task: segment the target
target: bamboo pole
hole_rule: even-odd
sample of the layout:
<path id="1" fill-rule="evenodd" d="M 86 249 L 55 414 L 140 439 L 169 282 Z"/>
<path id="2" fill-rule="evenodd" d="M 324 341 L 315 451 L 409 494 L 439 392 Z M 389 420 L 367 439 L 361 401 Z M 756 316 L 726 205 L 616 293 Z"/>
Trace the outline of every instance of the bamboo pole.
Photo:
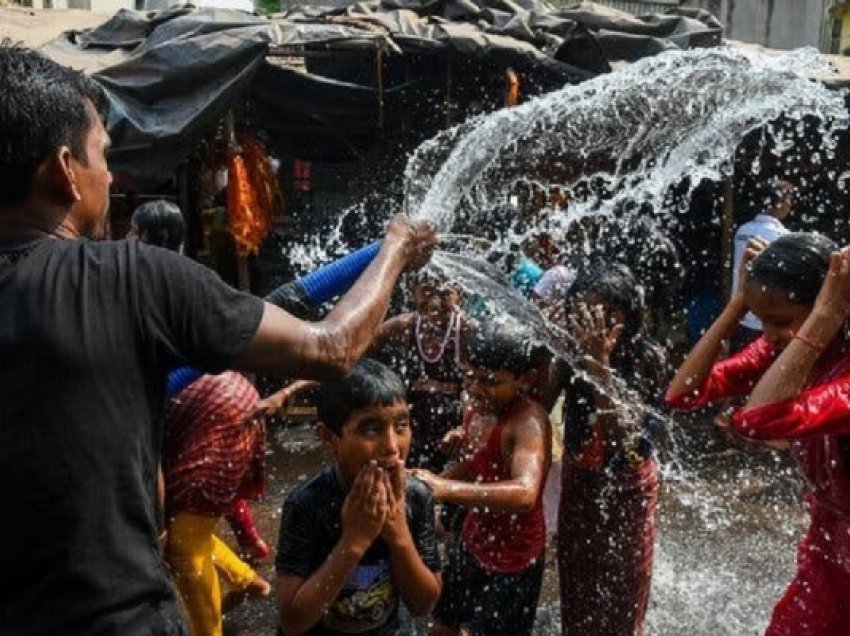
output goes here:
<path id="1" fill-rule="evenodd" d="M 733 243 L 735 230 L 734 225 L 734 186 L 732 178 L 728 178 L 724 181 L 723 194 L 723 203 L 721 233 L 721 265 L 723 292 L 722 296 L 724 303 L 728 302 L 731 294 L 732 278 L 735 274 L 732 270 Z"/>

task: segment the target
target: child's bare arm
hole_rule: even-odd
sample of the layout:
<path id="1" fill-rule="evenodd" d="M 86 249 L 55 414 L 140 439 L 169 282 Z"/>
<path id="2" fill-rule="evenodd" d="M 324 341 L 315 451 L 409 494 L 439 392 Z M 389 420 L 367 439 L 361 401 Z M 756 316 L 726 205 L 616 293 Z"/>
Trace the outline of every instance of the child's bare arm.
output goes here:
<path id="1" fill-rule="evenodd" d="M 307 578 L 282 574 L 277 576 L 277 601 L 280 626 L 286 636 L 299 636 L 307 632 L 320 620 L 324 613 L 336 599 L 346 582 L 369 547 L 380 532 L 388 513 L 388 503 L 380 469 L 372 465 L 363 468 L 355 479 L 341 511 L 342 534 L 340 540 L 320 567 Z"/>
<path id="2" fill-rule="evenodd" d="M 249 418 L 255 417 L 261 415 L 282 416 L 285 408 L 293 397 L 302 392 L 315 388 L 320 383 L 310 380 L 296 380 L 269 396 L 258 401 L 252 409 Z"/>
<path id="3" fill-rule="evenodd" d="M 384 473 L 385 485 L 390 501 L 389 512 L 381 534 L 390 551 L 390 563 L 393 579 L 405 604 L 413 616 L 429 614 L 439 598 L 442 586 L 441 577 L 426 566 L 418 550 L 407 521 L 406 498 L 406 473 L 400 461 L 398 469 Z"/>
<path id="4" fill-rule="evenodd" d="M 471 481 L 474 477 L 467 463 L 463 461 L 459 461 L 451 466 L 439 475 L 444 479 L 456 481 Z"/>
<path id="5" fill-rule="evenodd" d="M 511 479 L 493 483 L 475 483 L 453 480 L 424 471 L 413 471 L 414 475 L 426 482 L 431 488 L 435 499 L 441 502 L 484 507 L 494 510 L 527 510 L 533 507 L 537 499 L 544 474 L 548 469 L 549 458 L 548 435 L 548 415 L 538 404 L 521 411 L 508 425 Z"/>
<path id="6" fill-rule="evenodd" d="M 379 327 L 369 351 L 373 353 L 381 349 L 381 347 L 390 342 L 396 342 L 403 343 L 408 341 L 413 318 L 413 313 L 404 313 L 392 317 L 384 321 Z"/>

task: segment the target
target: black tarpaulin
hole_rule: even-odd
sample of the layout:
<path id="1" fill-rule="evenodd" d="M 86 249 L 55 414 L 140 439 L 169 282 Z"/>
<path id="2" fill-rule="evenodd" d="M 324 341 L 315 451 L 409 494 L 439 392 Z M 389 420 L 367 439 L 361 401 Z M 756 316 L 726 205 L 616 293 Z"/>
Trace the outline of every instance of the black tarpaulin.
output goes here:
<path id="1" fill-rule="evenodd" d="M 722 26 L 708 12 L 679 9 L 669 15 L 636 17 L 587 2 L 557 10 L 538 0 L 371 0 L 330 12 L 306 8 L 267 19 L 235 11 L 182 7 L 160 12 L 143 13 L 123 10 L 95 29 L 67 33 L 42 48 L 46 54 L 67 65 L 87 71 L 107 92 L 110 105 L 108 124 L 114 147 L 110 159 L 113 169 L 139 190 L 154 187 L 167 179 L 209 130 L 238 99 L 253 98 L 263 125 L 275 132 L 277 141 L 297 156 L 339 159 L 357 157 L 378 132 L 396 130 L 415 122 L 420 137 L 432 135 L 452 119 L 439 109 L 472 104 L 458 116 L 498 107 L 506 68 L 520 72 L 524 96 L 544 92 L 606 72 L 611 61 L 632 60 L 673 48 L 719 44 Z M 299 55 L 305 62 L 296 69 L 266 58 L 270 51 L 276 55 Z"/>
<path id="2" fill-rule="evenodd" d="M 262 63 L 272 38 L 272 30 L 268 21 L 241 12 L 209 9 L 184 9 L 149 14 L 123 10 L 101 26 L 82 33 L 69 33 L 45 46 L 42 51 L 59 61 L 88 72 L 106 91 L 110 106 L 107 124 L 113 143 L 110 158 L 111 168 L 140 190 L 154 187 L 171 178 L 176 167 L 200 142 L 209 126 L 219 120 L 245 91 L 255 71 Z"/>

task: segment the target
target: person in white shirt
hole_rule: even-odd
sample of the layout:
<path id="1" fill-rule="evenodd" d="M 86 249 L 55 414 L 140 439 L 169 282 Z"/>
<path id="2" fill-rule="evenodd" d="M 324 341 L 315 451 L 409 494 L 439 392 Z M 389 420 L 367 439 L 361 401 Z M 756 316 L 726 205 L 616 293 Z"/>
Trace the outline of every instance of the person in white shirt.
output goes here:
<path id="1" fill-rule="evenodd" d="M 764 195 L 761 199 L 766 207 L 766 211 L 758 214 L 750 221 L 738 228 L 734 238 L 732 292 L 733 296 L 737 290 L 738 278 L 737 273 L 748 242 L 757 237 L 769 243 L 790 231 L 783 224 L 792 211 L 797 191 L 793 184 L 784 180 L 777 180 L 769 183 L 765 188 Z M 731 352 L 741 349 L 761 334 L 762 327 L 760 321 L 749 311 L 729 340 Z"/>

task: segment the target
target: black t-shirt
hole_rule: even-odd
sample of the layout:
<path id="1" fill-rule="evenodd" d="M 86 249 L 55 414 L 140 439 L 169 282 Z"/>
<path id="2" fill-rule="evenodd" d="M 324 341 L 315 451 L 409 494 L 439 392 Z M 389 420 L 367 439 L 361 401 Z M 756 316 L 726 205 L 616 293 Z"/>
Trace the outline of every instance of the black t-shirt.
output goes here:
<path id="1" fill-rule="evenodd" d="M 32 634 L 141 635 L 185 633 L 156 543 L 155 480 L 161 437 L 161 416 L 167 370 L 187 362 L 213 372 L 224 369 L 243 351 L 257 329 L 262 313 L 263 301 L 228 287 L 210 270 L 179 255 L 132 241 L 95 243 L 44 239 L 22 246 L 0 246 L 0 476 L 3 512 L 0 530 L 0 634 L 22 636 Z"/>
<path id="2" fill-rule="evenodd" d="M 309 578 L 322 564 L 339 541 L 341 534 L 341 509 L 346 496 L 333 467 L 328 467 L 291 494 L 284 504 L 276 558 L 276 573 Z M 389 636 L 397 634 L 399 594 L 391 577 L 388 546 L 379 538 L 370 547 L 336 600 L 319 623 L 308 632 L 306 636 L 332 636 L 355 633 L 364 636 Z M 417 549 L 425 565 L 436 573 L 441 569 L 434 531 L 434 507 L 430 491 L 421 481 L 412 478 L 407 480 L 406 497 L 408 523 Z"/>

